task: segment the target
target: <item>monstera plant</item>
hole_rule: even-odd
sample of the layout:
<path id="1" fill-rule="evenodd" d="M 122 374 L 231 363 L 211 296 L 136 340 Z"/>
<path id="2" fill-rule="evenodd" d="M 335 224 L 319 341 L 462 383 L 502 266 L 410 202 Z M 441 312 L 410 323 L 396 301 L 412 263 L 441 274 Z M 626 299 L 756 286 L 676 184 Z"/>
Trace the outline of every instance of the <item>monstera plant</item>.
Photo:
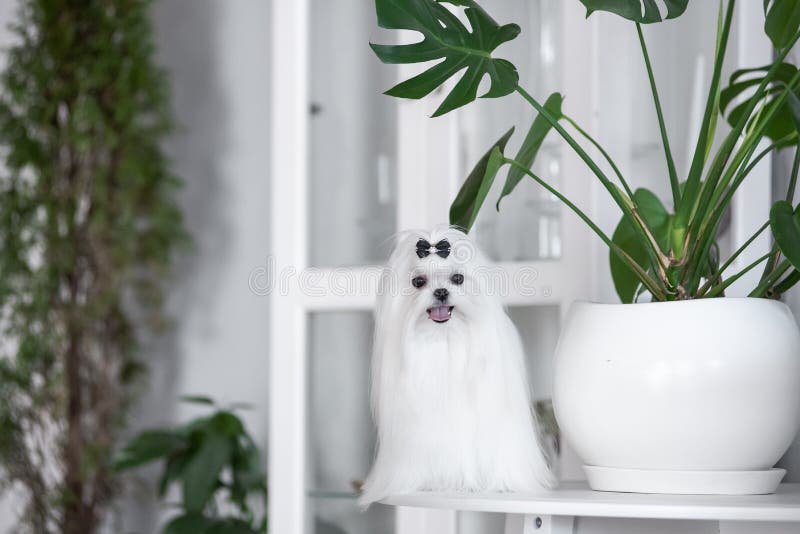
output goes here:
<path id="1" fill-rule="evenodd" d="M 505 185 L 495 207 L 525 178 L 534 180 L 575 212 L 610 249 L 611 272 L 620 300 L 631 303 L 647 292 L 655 302 L 724 296 L 727 288 L 747 272 L 760 267 L 764 272 L 749 296 L 775 298 L 800 280 L 800 211 L 792 204 L 800 161 L 797 147 L 786 197 L 773 206 L 770 217 L 752 238 L 720 265 L 716 236 L 731 199 L 759 161 L 775 150 L 798 145 L 800 73 L 796 67 L 783 61 L 800 36 L 800 0 L 764 0 L 764 28 L 776 50 L 773 64 L 735 71 L 723 90 L 722 69 L 737 1 L 721 2 L 716 27 L 716 51 L 708 96 L 688 175 L 680 176 L 675 166 L 642 25 L 680 17 L 690 0 L 581 0 L 590 15 L 596 11 L 608 11 L 629 20 L 638 37 L 658 119 L 671 192 L 671 205 L 665 206 L 651 190 L 634 189 L 603 147 L 563 111 L 563 96 L 556 92 L 542 101 L 521 87 L 515 65 L 495 55 L 497 49 L 520 34 L 518 24 L 498 24 L 475 0 L 375 0 L 379 25 L 385 29 L 417 31 L 423 38 L 414 44 L 370 45 L 383 63 L 404 64 L 438 61 L 432 67 L 386 91 L 389 96 L 417 99 L 427 96 L 453 78 L 454 82 L 433 116 L 442 115 L 473 102 L 484 79 L 488 76 L 489 88 L 480 98 L 498 98 L 517 93 L 538 113 L 515 156 L 505 150 L 514 129 L 503 134 L 474 167 L 450 208 L 450 221 L 469 232 L 497 175 L 506 167 Z M 581 159 L 617 205 L 622 217 L 613 235 L 607 235 L 583 211 L 531 169 L 538 150 L 553 129 Z M 774 249 L 734 274 L 729 272 L 736 259 L 762 233 L 770 227 L 775 241 Z M 716 122 L 721 114 L 732 127 L 715 148 Z M 607 174 L 581 142 L 592 144 L 614 173 Z M 768 147 L 760 149 L 762 140 L 768 140 Z"/>

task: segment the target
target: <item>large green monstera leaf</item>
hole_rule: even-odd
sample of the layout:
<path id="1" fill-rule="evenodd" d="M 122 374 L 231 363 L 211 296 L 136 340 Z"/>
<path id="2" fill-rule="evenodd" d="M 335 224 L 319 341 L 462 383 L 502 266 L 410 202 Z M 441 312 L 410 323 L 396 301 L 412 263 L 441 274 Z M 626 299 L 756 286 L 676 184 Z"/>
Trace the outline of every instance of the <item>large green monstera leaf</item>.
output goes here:
<path id="1" fill-rule="evenodd" d="M 613 13 L 632 21 L 644 24 L 661 22 L 663 20 L 675 18 L 683 14 L 688 4 L 688 0 L 662 0 L 667 10 L 666 16 L 662 17 L 657 0 L 581 0 L 587 10 L 587 17 L 596 11 L 605 11 Z"/>
<path id="2" fill-rule="evenodd" d="M 764 28 L 765 32 L 770 38 L 775 48 L 780 49 L 784 47 L 790 43 L 792 37 L 800 25 L 800 1 L 796 0 L 764 0 L 763 5 L 765 13 L 765 23 Z"/>
<path id="3" fill-rule="evenodd" d="M 491 84 L 488 90 L 482 97 L 501 97 L 513 92 L 517 85 L 519 77 L 515 66 L 506 60 L 493 58 L 491 54 L 498 46 L 515 38 L 521 32 L 517 24 L 499 25 L 473 0 L 376 0 L 376 9 L 379 26 L 389 29 L 418 31 L 424 37 L 422 41 L 405 45 L 390 45 L 370 44 L 373 50 L 382 62 L 392 64 L 407 64 L 441 60 L 436 65 L 388 90 L 386 94 L 397 97 L 416 99 L 424 98 L 451 78 L 463 72 L 462 76 L 432 116 L 439 116 L 474 101 L 480 84 L 485 75 L 490 75 Z M 445 3 L 465 8 L 464 13 L 471 27 L 471 31 L 456 15 L 443 5 Z"/>

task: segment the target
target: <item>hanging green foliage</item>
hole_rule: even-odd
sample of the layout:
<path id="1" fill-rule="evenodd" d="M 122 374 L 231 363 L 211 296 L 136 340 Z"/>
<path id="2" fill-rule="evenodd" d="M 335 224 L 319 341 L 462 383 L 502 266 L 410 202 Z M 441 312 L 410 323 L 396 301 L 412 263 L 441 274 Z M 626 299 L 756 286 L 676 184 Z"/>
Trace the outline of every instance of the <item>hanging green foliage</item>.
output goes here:
<path id="1" fill-rule="evenodd" d="M 181 182 L 172 172 L 160 145 L 170 130 L 168 87 L 164 72 L 155 65 L 149 0 L 120 0 L 113 2 L 22 0 L 13 29 L 16 37 L 0 80 L 0 153 L 4 166 L 0 179 L 0 329 L 0 475 L 2 481 L 23 489 L 26 503 L 19 530 L 39 533 L 92 534 L 98 530 L 117 487 L 110 463 L 136 383 L 145 367 L 137 354 L 137 339 L 143 330 L 161 328 L 165 323 L 161 314 L 162 288 L 176 244 L 187 241 L 174 195 Z"/>

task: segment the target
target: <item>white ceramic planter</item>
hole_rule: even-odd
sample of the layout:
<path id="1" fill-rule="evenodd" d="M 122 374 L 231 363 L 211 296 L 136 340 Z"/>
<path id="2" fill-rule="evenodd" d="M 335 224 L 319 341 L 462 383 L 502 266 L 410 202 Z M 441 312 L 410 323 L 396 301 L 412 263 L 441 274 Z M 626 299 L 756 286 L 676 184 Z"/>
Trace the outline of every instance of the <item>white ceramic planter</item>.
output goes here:
<path id="1" fill-rule="evenodd" d="M 580 302 L 571 305 L 555 355 L 554 409 L 563 436 L 583 460 L 590 486 L 598 490 L 656 493 L 739 494 L 772 493 L 785 472 L 772 467 L 786 450 L 800 427 L 800 333 L 789 309 L 782 303 L 766 299 L 722 298 L 664 303 L 606 305 Z"/>

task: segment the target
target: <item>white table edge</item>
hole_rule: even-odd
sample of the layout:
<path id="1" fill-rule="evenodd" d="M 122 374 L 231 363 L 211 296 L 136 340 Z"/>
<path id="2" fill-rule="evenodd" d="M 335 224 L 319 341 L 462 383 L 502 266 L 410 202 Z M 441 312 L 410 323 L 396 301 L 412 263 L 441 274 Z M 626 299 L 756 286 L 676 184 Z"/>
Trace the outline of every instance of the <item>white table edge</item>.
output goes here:
<path id="1" fill-rule="evenodd" d="M 571 483 L 564 488 L 540 494 L 517 494 L 511 493 L 471 494 L 420 492 L 391 496 L 383 500 L 383 504 L 396 506 L 527 515 L 671 519 L 740 521 L 800 522 L 800 484 L 782 484 L 776 494 L 748 496 L 664 495 L 653 495 L 593 492 L 583 485 Z"/>

